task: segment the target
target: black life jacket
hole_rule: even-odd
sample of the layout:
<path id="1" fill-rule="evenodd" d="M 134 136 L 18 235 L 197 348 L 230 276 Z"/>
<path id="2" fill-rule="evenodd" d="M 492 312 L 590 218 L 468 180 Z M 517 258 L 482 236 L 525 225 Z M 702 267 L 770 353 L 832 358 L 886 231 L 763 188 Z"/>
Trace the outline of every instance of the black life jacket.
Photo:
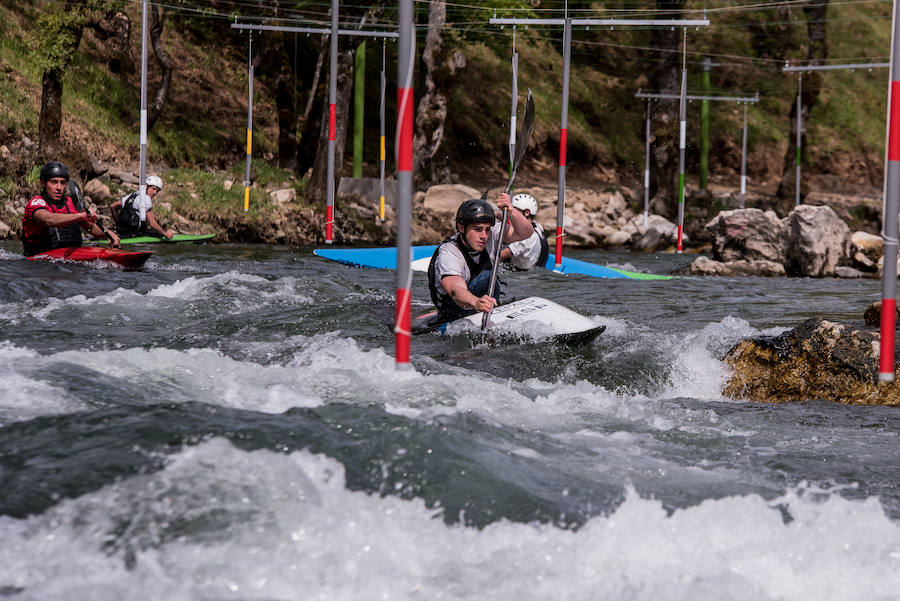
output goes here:
<path id="1" fill-rule="evenodd" d="M 134 201 L 138 192 L 133 192 L 124 199 L 117 219 L 116 226 L 117 233 L 122 237 L 134 236 L 143 233 L 146 228 L 146 222 L 140 221 L 140 213 L 134 206 Z"/>
<path id="2" fill-rule="evenodd" d="M 549 255 L 549 247 L 546 234 L 541 226 L 535 222 L 534 224 L 535 231 L 538 231 L 539 235 L 541 248 L 538 260 L 536 264 L 537 267 L 546 267 L 547 262 Z"/>
<path id="3" fill-rule="evenodd" d="M 470 277 L 467 283 L 476 277 L 481 271 L 491 270 L 493 265 L 486 248 L 477 254 L 480 260 L 477 264 L 471 254 L 471 250 L 464 246 L 460 238 L 460 234 L 456 234 L 445 239 L 438 247 L 433 254 L 427 270 L 429 291 L 432 301 L 440 313 L 454 312 L 460 310 L 449 294 L 443 294 L 438 293 L 435 269 L 436 260 L 441 248 L 444 244 L 455 244 L 460 250 L 470 273 Z"/>
<path id="4" fill-rule="evenodd" d="M 48 226 L 36 236 L 23 238 L 23 253 L 27 256 L 59 248 L 80 247 L 83 242 L 80 223 L 71 223 L 66 225 L 57 227 Z M 62 196 L 63 204 L 59 205 L 38 194 L 47 204 L 47 208 L 54 214 L 61 213 L 68 214 L 70 201 L 67 196 Z"/>

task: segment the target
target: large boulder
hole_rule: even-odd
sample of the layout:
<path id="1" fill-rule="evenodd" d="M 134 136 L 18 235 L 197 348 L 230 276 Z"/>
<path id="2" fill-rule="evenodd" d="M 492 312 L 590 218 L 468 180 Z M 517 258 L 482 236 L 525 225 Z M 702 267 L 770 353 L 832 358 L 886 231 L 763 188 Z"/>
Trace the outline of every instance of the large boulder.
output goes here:
<path id="1" fill-rule="evenodd" d="M 645 252 L 651 252 L 675 246 L 677 242 L 677 226 L 672 222 L 657 214 L 649 214 L 646 227 L 644 223 L 644 218 L 642 214 L 633 218 L 621 229 L 630 234 L 632 249 Z M 690 241 L 687 235 L 683 233 L 683 243 L 686 244 Z"/>
<path id="2" fill-rule="evenodd" d="M 849 228 L 830 207 L 822 206 L 801 205 L 795 208 L 787 217 L 788 223 L 787 242 L 785 256 L 785 267 L 787 272 L 792 275 L 815 277 L 829 277 L 835 275 L 835 269 L 842 256 L 849 233 Z"/>
<path id="3" fill-rule="evenodd" d="M 725 396 L 756 401 L 803 401 L 823 399 L 855 404 L 869 404 L 900 405 L 900 387 L 888 384 L 879 384 L 877 380 L 879 335 L 877 331 L 859 330 L 817 317 L 808 320 L 798 327 L 774 337 L 761 337 L 741 341 L 725 355 L 724 361 L 733 369 L 724 389 Z"/>
<path id="4" fill-rule="evenodd" d="M 874 235 L 867 232 L 857 231 L 852 234 L 848 240 L 846 254 L 852 266 L 862 271 L 871 272 L 876 272 L 878 269 L 878 261 L 882 257 L 884 250 L 883 239 L 879 236 Z"/>
<path id="5" fill-rule="evenodd" d="M 88 181 L 85 185 L 84 190 L 84 194 L 90 197 L 94 202 L 103 203 L 107 202 L 111 196 L 110 188 L 98 178 L 95 178 Z"/>
<path id="6" fill-rule="evenodd" d="M 761 260 L 781 263 L 784 258 L 786 233 L 786 221 L 778 218 L 774 211 L 764 211 L 754 208 L 746 208 L 721 212 L 705 226 L 712 236 L 712 250 L 714 258 L 724 262 L 742 260 Z"/>
<path id="7" fill-rule="evenodd" d="M 424 208 L 445 216 L 449 215 L 455 219 L 456 212 L 462 202 L 469 199 L 481 197 L 482 192 L 471 187 L 459 184 L 442 184 L 429 187 L 425 194 L 424 201 Z"/>

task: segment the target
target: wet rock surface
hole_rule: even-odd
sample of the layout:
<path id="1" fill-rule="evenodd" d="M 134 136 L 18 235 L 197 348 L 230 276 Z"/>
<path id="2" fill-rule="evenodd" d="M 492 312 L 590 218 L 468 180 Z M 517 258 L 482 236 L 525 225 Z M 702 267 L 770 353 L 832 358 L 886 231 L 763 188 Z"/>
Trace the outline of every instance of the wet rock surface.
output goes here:
<path id="1" fill-rule="evenodd" d="M 859 329 L 818 317 L 810 319 L 798 327 L 776 336 L 751 338 L 740 342 L 727 353 L 724 360 L 733 370 L 723 391 L 726 396 L 737 399 L 770 402 L 828 400 L 851 404 L 865 404 L 900 405 L 900 385 L 878 382 L 879 333 L 874 330 Z"/>

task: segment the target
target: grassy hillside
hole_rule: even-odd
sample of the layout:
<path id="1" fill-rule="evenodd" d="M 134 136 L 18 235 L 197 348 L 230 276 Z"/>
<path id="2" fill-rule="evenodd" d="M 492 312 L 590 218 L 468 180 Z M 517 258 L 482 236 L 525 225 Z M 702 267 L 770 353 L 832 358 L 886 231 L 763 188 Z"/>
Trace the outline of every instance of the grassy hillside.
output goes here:
<path id="1" fill-rule="evenodd" d="M 221 21 L 170 15 L 163 38 L 176 66 L 168 105 L 150 135 L 149 160 L 155 170 L 223 168 L 241 176 L 245 140 L 247 82 L 245 37 L 229 32 Z M 712 27 L 688 31 L 689 92 L 701 91 L 701 57 L 712 57 L 712 93 L 760 93 L 761 103 L 749 107 L 751 180 L 770 183 L 780 177 L 784 155 L 791 145 L 789 115 L 796 92 L 796 77 L 783 74 L 777 56 L 799 60 L 806 56 L 807 34 L 802 10 L 794 5 L 737 12 L 717 12 L 724 2 L 709 4 Z M 648 29 L 575 30 L 569 116 L 568 153 L 571 178 L 640 181 L 643 168 L 643 102 L 634 98 L 635 91 L 654 87 L 649 77 L 669 50 L 651 49 Z M 449 90 L 449 112 L 443 153 L 456 173 L 503 172 L 506 162 L 512 31 L 478 23 L 493 15 L 487 11 L 450 4 L 451 43 L 464 53 L 468 62 Z M 809 120 L 808 174 L 825 173 L 859 184 L 880 185 L 887 69 L 866 72 L 835 71 L 824 75 L 821 97 Z M 82 147 L 103 162 L 134 165 L 138 156 L 139 71 L 110 72 L 108 45 L 86 29 L 77 57 L 65 76 L 63 140 Z M 30 1 L 0 4 L 0 142 L 15 150 L 24 136 L 36 141 L 42 76 L 34 56 L 37 7 Z M 534 174 L 554 178 L 559 137 L 561 65 L 559 28 L 517 30 L 520 92 L 532 87 L 536 96 L 537 124 L 529 164 Z M 828 15 L 828 50 L 830 59 L 888 58 L 891 3 L 831 3 Z M 711 108 L 711 173 L 729 177 L 738 169 L 743 108 L 716 102 Z M 261 165 L 275 161 L 277 130 L 271 91 L 258 79 L 255 94 L 254 152 Z M 367 54 L 367 125 L 365 139 L 366 175 L 377 175 L 378 70 L 381 62 L 381 44 L 369 43 Z M 696 175 L 699 152 L 699 102 L 688 106 L 688 169 Z M 0 186 L 10 192 L 28 176 L 21 165 L 1 162 Z M 677 144 L 677 116 L 655 128 L 659 143 Z M 388 115 L 394 111 L 394 47 L 388 47 Z M 128 5 L 132 24 L 132 57 L 139 59 L 139 17 L 134 3 Z M 155 91 L 159 71 L 150 56 L 150 88 Z M 504 4 L 540 8 L 549 3 L 504 0 Z M 594 7 L 618 8 L 618 3 L 593 2 Z M 393 120 L 389 115 L 389 170 Z M 420 21 L 427 19 L 427 5 L 421 5 Z M 304 103 L 306 90 L 298 90 L 299 101 Z M 347 147 L 346 169 L 353 153 Z"/>

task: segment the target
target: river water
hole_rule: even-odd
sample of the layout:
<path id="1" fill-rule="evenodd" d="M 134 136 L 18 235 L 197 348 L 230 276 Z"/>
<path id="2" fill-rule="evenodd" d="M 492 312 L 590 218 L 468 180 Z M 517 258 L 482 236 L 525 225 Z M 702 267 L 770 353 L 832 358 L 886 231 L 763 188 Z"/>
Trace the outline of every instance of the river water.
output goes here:
<path id="1" fill-rule="evenodd" d="M 683 278 L 665 281 L 605 280 L 549 273 L 505 276 L 510 295 L 548 297 L 608 326 L 605 334 L 583 347 L 540 341 L 484 348 L 463 337 L 420 336 L 413 340 L 413 371 L 394 370 L 392 329 L 394 273 L 351 268 L 316 258 L 309 250 L 242 245 L 162 246 L 141 271 L 22 260 L 18 244 L 3 243 L 0 258 L 0 600 L 294 600 L 429 599 L 501 600 L 900 599 L 900 415 L 894 407 L 848 407 L 822 400 L 775 405 L 729 400 L 720 395 L 728 371 L 721 358 L 740 338 L 781 332 L 815 314 L 859 324 L 866 305 L 881 296 L 877 281 L 744 278 Z M 653 273 L 669 273 L 692 257 L 580 252 L 581 259 Z M 415 274 L 413 309 L 429 306 L 424 275 Z"/>

